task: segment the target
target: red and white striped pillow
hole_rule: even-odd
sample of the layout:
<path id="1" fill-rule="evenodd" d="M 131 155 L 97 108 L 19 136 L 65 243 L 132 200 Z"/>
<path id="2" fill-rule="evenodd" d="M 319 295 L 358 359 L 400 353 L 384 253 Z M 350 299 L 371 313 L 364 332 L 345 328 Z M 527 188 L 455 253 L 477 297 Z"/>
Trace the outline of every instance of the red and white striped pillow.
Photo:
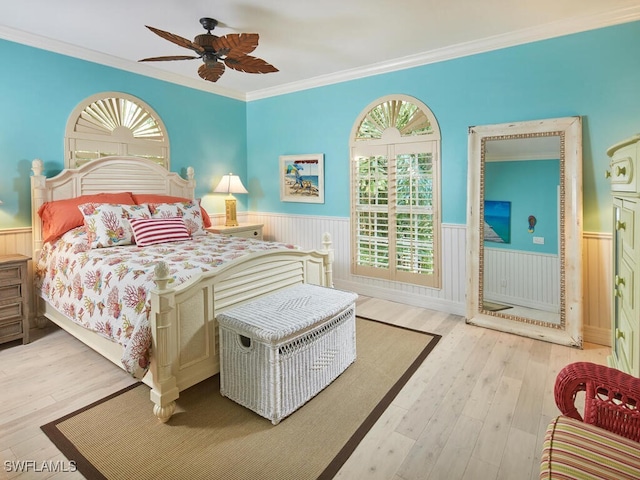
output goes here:
<path id="1" fill-rule="evenodd" d="M 146 246 L 161 243 L 188 240 L 191 238 L 184 221 L 180 218 L 152 218 L 148 219 L 133 219 L 129 220 L 134 235 L 135 241 L 138 246 Z"/>

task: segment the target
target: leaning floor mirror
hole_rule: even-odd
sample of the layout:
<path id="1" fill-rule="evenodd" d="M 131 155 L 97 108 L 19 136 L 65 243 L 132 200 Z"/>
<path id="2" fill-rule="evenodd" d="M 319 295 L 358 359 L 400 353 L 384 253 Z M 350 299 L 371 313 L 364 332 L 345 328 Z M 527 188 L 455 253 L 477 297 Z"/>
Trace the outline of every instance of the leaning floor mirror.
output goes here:
<path id="1" fill-rule="evenodd" d="M 469 127 L 469 152 L 467 232 L 467 323 L 560 344 L 582 348 L 582 129 L 580 116 Z"/>

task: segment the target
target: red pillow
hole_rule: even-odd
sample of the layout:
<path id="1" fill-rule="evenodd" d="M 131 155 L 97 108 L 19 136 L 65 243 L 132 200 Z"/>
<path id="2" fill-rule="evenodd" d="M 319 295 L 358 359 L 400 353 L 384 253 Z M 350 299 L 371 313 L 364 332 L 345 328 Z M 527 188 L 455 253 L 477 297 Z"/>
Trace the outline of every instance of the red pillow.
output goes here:
<path id="1" fill-rule="evenodd" d="M 144 246 L 162 243 L 186 240 L 191 238 L 184 222 L 181 218 L 150 218 L 148 219 L 138 218 L 129 220 L 134 235 L 135 241 L 138 246 Z"/>
<path id="2" fill-rule="evenodd" d="M 87 195 L 83 195 L 75 198 L 53 201 L 44 203 L 38 210 L 38 214 L 42 220 L 42 234 L 44 242 L 53 241 L 68 231 L 84 224 L 84 219 L 82 214 L 78 208 L 79 205 L 86 203 L 104 203 L 130 205 L 136 204 L 131 192 L 122 192 L 118 193 L 103 193 Z"/>
<path id="3" fill-rule="evenodd" d="M 155 203 L 166 203 L 187 202 L 192 201 L 192 199 L 161 194 L 132 194 L 136 204 Z M 212 225 L 210 217 L 204 208 L 200 204 L 200 208 L 204 227 L 207 228 Z"/>

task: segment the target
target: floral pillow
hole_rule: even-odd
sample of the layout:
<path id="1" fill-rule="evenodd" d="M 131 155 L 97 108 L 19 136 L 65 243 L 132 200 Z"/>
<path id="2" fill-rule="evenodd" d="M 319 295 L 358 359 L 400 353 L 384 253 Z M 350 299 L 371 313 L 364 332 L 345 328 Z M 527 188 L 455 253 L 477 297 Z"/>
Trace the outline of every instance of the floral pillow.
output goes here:
<path id="1" fill-rule="evenodd" d="M 137 205 L 105 204 L 86 203 L 78 206 L 84 218 L 84 223 L 88 239 L 92 248 L 100 248 L 124 245 L 128 245 L 134 243 L 134 237 L 129 220 L 135 218 L 150 218 L 150 212 L 147 204 Z"/>
<path id="2" fill-rule="evenodd" d="M 191 236 L 206 235 L 207 233 L 204 226 L 202 216 L 201 209 L 198 203 L 193 201 L 169 203 L 149 203 L 148 206 L 151 214 L 151 218 L 173 218 L 177 217 L 182 218 L 186 226 L 187 230 Z"/>

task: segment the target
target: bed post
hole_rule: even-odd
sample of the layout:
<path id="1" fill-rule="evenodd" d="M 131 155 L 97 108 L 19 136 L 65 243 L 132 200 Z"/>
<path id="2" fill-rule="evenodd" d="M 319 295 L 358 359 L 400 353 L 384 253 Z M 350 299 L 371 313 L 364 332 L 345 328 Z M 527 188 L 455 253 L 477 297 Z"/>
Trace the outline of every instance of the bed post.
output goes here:
<path id="1" fill-rule="evenodd" d="M 31 190 L 32 216 L 32 255 L 34 270 L 38 260 L 43 243 L 42 224 L 41 220 L 38 214 L 39 209 L 45 202 L 45 198 L 46 176 L 43 175 L 43 161 L 35 158 L 32 162 Z M 46 317 L 39 315 L 39 299 L 34 288 L 29 288 L 32 292 L 32 302 L 35 321 L 37 328 L 43 328 L 46 324 Z"/>
<path id="2" fill-rule="evenodd" d="M 150 397 L 154 404 L 153 411 L 157 418 L 164 423 L 168 421 L 174 412 L 176 407 L 175 401 L 179 396 L 176 378 L 172 369 L 178 353 L 174 347 L 177 343 L 175 299 L 172 289 L 167 289 L 167 284 L 170 279 L 168 268 L 166 262 L 157 262 L 154 273 L 154 280 L 158 289 L 151 290 L 151 312 L 157 312 L 149 318 L 152 336 L 152 348 L 153 352 L 151 370 L 153 381 Z"/>
<path id="3" fill-rule="evenodd" d="M 44 193 L 46 177 L 43 174 L 43 162 L 39 159 L 33 159 L 31 169 L 34 173 L 31 177 L 32 207 L 32 240 L 33 238 L 32 252 L 33 258 L 36 259 L 42 247 L 42 224 L 38 215 L 38 211 L 45 201 L 44 197 Z"/>
<path id="4" fill-rule="evenodd" d="M 330 233 L 324 232 L 322 239 L 323 251 L 327 253 L 327 259 L 325 263 L 325 280 L 326 286 L 333 288 L 332 270 L 332 266 L 334 259 L 334 251 L 332 247 L 332 242 Z"/>
<path id="5" fill-rule="evenodd" d="M 192 193 L 192 200 L 195 200 L 195 192 L 196 182 L 194 178 L 195 174 L 193 167 L 189 166 L 186 171 L 187 176 L 188 186 L 190 189 Z"/>

